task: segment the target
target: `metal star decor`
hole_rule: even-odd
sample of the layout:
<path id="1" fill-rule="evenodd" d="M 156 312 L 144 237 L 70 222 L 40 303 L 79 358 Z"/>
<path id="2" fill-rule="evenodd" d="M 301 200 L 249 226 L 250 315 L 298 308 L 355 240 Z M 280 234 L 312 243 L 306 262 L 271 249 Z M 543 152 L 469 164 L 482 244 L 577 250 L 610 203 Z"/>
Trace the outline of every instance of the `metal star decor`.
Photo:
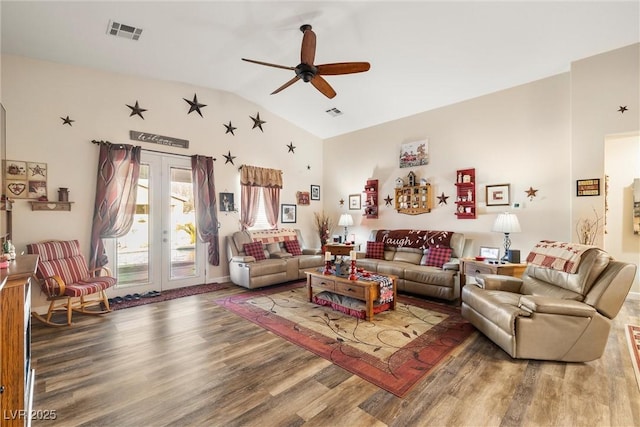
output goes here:
<path id="1" fill-rule="evenodd" d="M 196 111 L 202 118 L 203 116 L 200 109 L 206 106 L 206 104 L 202 104 L 198 102 L 197 97 L 198 96 L 194 93 L 193 101 L 191 101 L 185 98 L 182 99 L 187 102 L 190 106 L 190 108 L 187 114 L 189 114 L 194 111 Z"/>
<path id="2" fill-rule="evenodd" d="M 295 151 L 294 151 L 296 147 L 294 146 L 292 142 L 291 143 L 287 145 L 288 149 L 288 152 L 294 153 L 295 155 Z"/>
<path id="3" fill-rule="evenodd" d="M 533 189 L 530 185 L 530 188 L 527 190 L 525 190 L 526 193 L 529 198 L 530 201 L 533 200 L 534 197 L 536 197 L 537 189 Z"/>
<path id="4" fill-rule="evenodd" d="M 445 204 L 444 205 L 448 204 L 447 203 L 447 199 L 450 197 L 444 194 L 444 192 L 442 192 L 442 193 L 439 197 L 438 195 L 437 197 L 439 201 L 439 205 Z"/>
<path id="5" fill-rule="evenodd" d="M 385 202 L 385 206 L 391 206 L 392 200 L 392 199 L 388 194 L 387 196 L 384 200 Z"/>
<path id="6" fill-rule="evenodd" d="M 262 124 L 264 124 L 267 122 L 260 119 L 259 112 L 258 112 L 255 118 L 250 116 L 254 123 L 252 129 L 254 129 L 257 127 L 263 132 Z"/>
<path id="7" fill-rule="evenodd" d="M 236 157 L 231 155 L 230 150 L 227 155 L 223 155 L 225 158 L 225 164 L 230 163 L 233 165 L 234 165 L 233 159 L 237 158 Z"/>
<path id="8" fill-rule="evenodd" d="M 125 105 L 131 109 L 130 117 L 136 115 L 140 116 L 143 120 L 144 118 L 142 114 L 142 113 L 148 110 L 141 108 L 140 109 L 139 103 L 136 99 L 135 105 L 133 106 L 127 104 Z"/>
<path id="9" fill-rule="evenodd" d="M 234 130 L 238 128 L 234 127 L 233 128 L 231 121 L 230 121 L 228 125 L 226 124 L 224 124 L 224 125 L 226 129 L 225 134 L 231 133 L 231 134 L 235 136 Z"/>
<path id="10" fill-rule="evenodd" d="M 62 120 L 63 120 L 63 125 L 68 124 L 70 126 L 72 126 L 72 122 L 76 121 L 71 119 L 70 119 L 68 115 L 67 114 L 66 118 L 62 117 L 59 118 Z"/>
<path id="11" fill-rule="evenodd" d="M 341 207 L 344 206 L 344 201 L 345 203 L 344 199 L 340 199 L 339 202 L 339 204 Z"/>
<path id="12" fill-rule="evenodd" d="M 628 110 L 627 106 L 620 106 L 618 110 L 616 110 L 622 114 L 626 111 Z"/>
<path id="13" fill-rule="evenodd" d="M 307 170 L 310 170 L 311 168 L 311 166 L 309 165 L 307 165 Z"/>

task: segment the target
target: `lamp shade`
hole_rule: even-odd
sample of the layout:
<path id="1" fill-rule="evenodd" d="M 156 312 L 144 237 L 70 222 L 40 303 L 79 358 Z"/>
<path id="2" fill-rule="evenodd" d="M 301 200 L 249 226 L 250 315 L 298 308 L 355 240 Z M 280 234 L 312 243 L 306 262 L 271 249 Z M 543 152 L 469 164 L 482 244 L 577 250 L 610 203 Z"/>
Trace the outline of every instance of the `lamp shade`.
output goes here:
<path id="1" fill-rule="evenodd" d="M 515 233 L 521 231 L 520 225 L 518 219 L 516 215 L 508 212 L 506 212 L 498 215 L 493 225 L 492 231 L 496 232 L 509 233 Z"/>
<path id="2" fill-rule="evenodd" d="M 353 219 L 351 215 L 345 213 L 340 216 L 338 223 L 339 226 L 343 226 L 345 227 L 353 225 Z"/>

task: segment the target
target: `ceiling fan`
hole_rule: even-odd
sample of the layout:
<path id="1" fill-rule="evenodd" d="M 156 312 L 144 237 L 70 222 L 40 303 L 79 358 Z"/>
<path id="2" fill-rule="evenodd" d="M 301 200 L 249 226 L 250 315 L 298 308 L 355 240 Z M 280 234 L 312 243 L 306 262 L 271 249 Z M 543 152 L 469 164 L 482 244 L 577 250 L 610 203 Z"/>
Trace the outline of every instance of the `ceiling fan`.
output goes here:
<path id="1" fill-rule="evenodd" d="M 349 62 L 314 65 L 316 45 L 316 36 L 312 29 L 312 25 L 306 24 L 299 27 L 303 34 L 301 50 L 301 63 L 295 67 L 285 66 L 254 60 L 242 58 L 242 60 L 249 62 L 272 67 L 285 69 L 294 71 L 296 76 L 275 90 L 270 94 L 275 94 L 290 86 L 301 79 L 305 82 L 309 82 L 317 89 L 328 98 L 332 98 L 336 96 L 336 92 L 321 75 L 338 75 L 365 72 L 371 68 L 369 62 Z"/>

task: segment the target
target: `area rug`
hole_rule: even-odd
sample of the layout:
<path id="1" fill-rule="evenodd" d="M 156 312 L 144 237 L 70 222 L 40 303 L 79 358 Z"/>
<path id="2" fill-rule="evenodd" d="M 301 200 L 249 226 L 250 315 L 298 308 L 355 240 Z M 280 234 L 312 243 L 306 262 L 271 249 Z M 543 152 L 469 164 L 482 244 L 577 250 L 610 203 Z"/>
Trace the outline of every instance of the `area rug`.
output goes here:
<path id="1" fill-rule="evenodd" d="M 163 291 L 158 296 L 148 297 L 137 296 L 136 299 L 126 300 L 122 302 L 109 304 L 112 310 L 117 310 L 153 303 L 194 295 L 211 292 L 227 288 L 226 284 L 212 283 L 179 288 Z"/>
<path id="2" fill-rule="evenodd" d="M 473 333 L 474 328 L 460 316 L 459 308 L 399 295 L 395 311 L 386 311 L 375 315 L 372 321 L 362 320 L 309 302 L 306 286 L 298 284 L 263 291 L 254 291 L 215 300 L 217 304 L 314 353 L 353 373 L 383 389 L 402 397 L 467 338 Z"/>
<path id="3" fill-rule="evenodd" d="M 638 387 L 640 390 L 640 326 L 633 325 L 627 324 L 625 328 L 625 332 L 627 339 L 628 346 L 630 353 L 632 365 L 634 370 Z"/>

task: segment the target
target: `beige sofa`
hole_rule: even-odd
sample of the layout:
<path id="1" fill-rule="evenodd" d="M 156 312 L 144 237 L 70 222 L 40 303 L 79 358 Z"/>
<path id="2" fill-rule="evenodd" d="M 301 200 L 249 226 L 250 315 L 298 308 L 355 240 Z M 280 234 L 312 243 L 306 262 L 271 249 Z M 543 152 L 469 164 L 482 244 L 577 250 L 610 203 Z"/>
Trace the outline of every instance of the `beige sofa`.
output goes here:
<path id="1" fill-rule="evenodd" d="M 606 252 L 593 247 L 582 254 L 576 272 L 559 271 L 549 266 L 539 266 L 530 261 L 521 279 L 496 275 L 480 275 L 476 277 L 477 283 L 463 286 L 461 315 L 512 357 L 519 358 L 576 362 L 586 362 L 602 357 L 607 342 L 612 320 L 618 313 L 629 291 L 636 272 L 636 265 L 612 260 Z"/>
<path id="2" fill-rule="evenodd" d="M 459 258 L 462 257 L 465 244 L 465 238 L 463 234 L 450 232 L 429 232 L 433 233 L 447 233 L 447 240 L 452 251 L 451 258 L 441 267 L 421 265 L 424 261 L 426 254 L 425 248 L 407 247 L 401 243 L 384 245 L 384 259 L 366 258 L 366 251 L 359 251 L 356 264 L 360 268 L 382 274 L 392 274 L 397 276 L 398 291 L 447 300 L 454 300 L 460 297 L 459 272 Z M 404 231 L 404 230 L 372 230 L 368 241 L 375 241 L 382 233 Z M 415 234 L 416 230 L 406 230 L 407 232 Z M 427 232 L 418 229 L 417 232 Z M 413 246 L 422 246 L 415 243 Z M 360 249 L 366 249 L 366 242 L 365 247 Z"/>
<path id="3" fill-rule="evenodd" d="M 282 242 L 276 242 L 262 245 L 267 259 L 257 261 L 255 257 L 247 255 L 244 250 L 244 244 L 253 242 L 251 235 L 246 231 L 239 231 L 234 233 L 226 238 L 226 246 L 229 263 L 230 279 L 234 284 L 248 288 L 253 289 L 305 278 L 304 270 L 324 266 L 324 258 L 320 249 L 306 249 L 300 231 L 296 229 L 295 233 L 303 255 L 293 256 L 286 251 Z"/>

